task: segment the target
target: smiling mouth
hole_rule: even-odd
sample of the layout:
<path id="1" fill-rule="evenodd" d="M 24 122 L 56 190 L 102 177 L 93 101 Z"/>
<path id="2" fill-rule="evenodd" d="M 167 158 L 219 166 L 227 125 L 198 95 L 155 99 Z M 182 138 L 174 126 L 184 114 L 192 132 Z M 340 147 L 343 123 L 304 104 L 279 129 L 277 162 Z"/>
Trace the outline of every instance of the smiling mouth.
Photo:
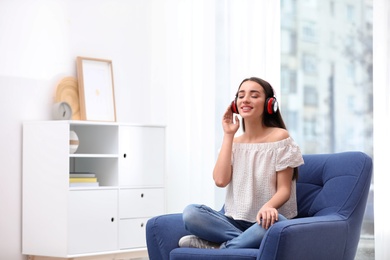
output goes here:
<path id="1" fill-rule="evenodd" d="M 252 108 L 253 107 L 245 106 L 240 109 L 244 112 L 248 112 L 252 110 Z"/>

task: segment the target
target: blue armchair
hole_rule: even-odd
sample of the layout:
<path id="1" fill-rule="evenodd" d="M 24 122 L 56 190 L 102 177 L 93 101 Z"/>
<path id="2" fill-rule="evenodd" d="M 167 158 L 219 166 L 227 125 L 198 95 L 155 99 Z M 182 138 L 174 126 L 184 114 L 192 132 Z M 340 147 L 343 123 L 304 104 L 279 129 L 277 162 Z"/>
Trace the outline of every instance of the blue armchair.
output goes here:
<path id="1" fill-rule="evenodd" d="M 219 249 L 178 248 L 178 242 L 181 237 L 188 234 L 184 227 L 181 214 L 169 214 L 155 217 L 149 220 L 146 227 L 147 244 L 150 260 L 209 259 L 218 259 L 225 260 L 230 259 L 285 260 L 323 260 L 353 260 L 357 250 L 362 222 L 371 181 L 372 169 L 372 159 L 362 152 L 342 152 L 344 153 L 313 155 L 304 155 L 305 164 L 299 167 L 299 177 L 297 183 L 298 216 L 294 219 L 274 224 L 267 232 L 259 249 Z"/>

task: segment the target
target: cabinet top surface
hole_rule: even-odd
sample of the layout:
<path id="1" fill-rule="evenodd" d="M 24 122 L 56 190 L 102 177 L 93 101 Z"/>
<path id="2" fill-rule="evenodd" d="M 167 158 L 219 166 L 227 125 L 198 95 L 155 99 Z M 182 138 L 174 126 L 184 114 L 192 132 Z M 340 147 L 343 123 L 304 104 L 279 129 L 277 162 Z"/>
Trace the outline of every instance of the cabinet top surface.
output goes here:
<path id="1" fill-rule="evenodd" d="M 24 125 L 29 124 L 63 124 L 76 125 L 95 126 L 93 125 L 100 126 L 125 126 L 146 127 L 165 127 L 165 125 L 149 124 L 132 123 L 122 122 L 111 122 L 93 121 L 73 120 L 49 120 L 45 121 L 24 121 L 23 123 Z"/>

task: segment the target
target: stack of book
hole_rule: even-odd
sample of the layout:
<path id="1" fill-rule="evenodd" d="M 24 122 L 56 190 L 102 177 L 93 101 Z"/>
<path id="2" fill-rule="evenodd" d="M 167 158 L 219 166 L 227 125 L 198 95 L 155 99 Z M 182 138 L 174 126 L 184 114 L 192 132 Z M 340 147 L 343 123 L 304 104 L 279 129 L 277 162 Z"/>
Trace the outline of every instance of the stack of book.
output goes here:
<path id="1" fill-rule="evenodd" d="M 69 177 L 69 181 L 70 187 L 94 187 L 99 186 L 99 183 L 95 174 L 96 173 L 88 172 L 70 172 Z"/>

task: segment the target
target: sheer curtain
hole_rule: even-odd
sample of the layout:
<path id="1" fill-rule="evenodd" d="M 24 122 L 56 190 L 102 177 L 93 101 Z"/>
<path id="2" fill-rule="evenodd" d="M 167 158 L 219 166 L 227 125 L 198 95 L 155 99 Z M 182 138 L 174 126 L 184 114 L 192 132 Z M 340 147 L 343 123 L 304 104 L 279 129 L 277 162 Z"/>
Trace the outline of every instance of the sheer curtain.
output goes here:
<path id="1" fill-rule="evenodd" d="M 266 78 L 273 84 L 280 99 L 279 90 L 279 44 L 280 20 L 279 1 L 257 0 L 218 0 L 214 1 L 200 0 L 151 0 L 151 8 L 153 15 L 151 26 L 152 76 L 150 80 L 153 111 L 157 111 L 151 121 L 163 121 L 167 126 L 167 208 L 169 212 L 181 211 L 187 203 L 205 203 L 211 205 L 219 205 L 223 199 L 222 191 L 215 188 L 211 175 L 223 131 L 220 126 L 221 115 L 232 98 L 240 81 L 245 77 L 255 75 Z M 376 259 L 390 259 L 390 226 L 387 219 L 388 178 L 386 161 L 390 144 L 390 50 L 389 33 L 390 2 L 386 0 L 374 0 L 374 156 L 375 171 L 374 175 L 375 195 L 374 201 L 375 221 L 375 249 Z M 281 105 L 283 109 L 283 99 Z"/>
<path id="2" fill-rule="evenodd" d="M 251 76 L 263 77 L 273 83 L 278 92 L 279 76 L 279 1 L 255 0 L 219 0 L 215 1 L 201 0 L 169 0 L 163 1 L 153 0 L 150 6 L 152 14 L 151 27 L 151 51 L 153 52 L 151 64 L 151 77 L 152 111 L 159 111 L 151 121 L 163 121 L 167 126 L 167 212 L 180 212 L 188 203 L 203 203 L 213 206 L 220 207 L 219 199 L 224 196 L 215 195 L 224 192 L 220 189 L 216 189 L 212 179 L 212 172 L 222 136 L 221 121 L 223 112 L 231 101 L 238 86 L 243 78 Z"/>
<path id="3" fill-rule="evenodd" d="M 279 1 L 269 1 L 265 0 L 259 1 L 254 0 L 248 1 L 231 1 L 217 1 L 216 12 L 217 19 L 216 34 L 216 82 L 215 129 L 215 142 L 216 146 L 213 155 L 218 156 L 218 150 L 221 145 L 223 130 L 222 132 L 221 119 L 223 114 L 227 106 L 233 99 L 239 84 L 243 79 L 252 76 L 264 78 L 272 84 L 279 99 L 280 63 L 280 10 L 280 6 Z M 215 188 L 215 203 L 216 207 L 222 206 L 224 199 L 224 190 L 219 188 Z"/>
<path id="4" fill-rule="evenodd" d="M 390 259 L 390 230 L 388 208 L 388 198 L 390 194 L 389 190 L 390 176 L 388 173 L 389 164 L 388 163 L 389 158 L 390 136 L 390 30 L 390 2 L 387 0 L 374 0 L 373 29 L 373 38 L 374 84 L 373 88 L 374 92 L 374 183 L 375 187 L 374 206 L 375 232 L 375 259 Z"/>

